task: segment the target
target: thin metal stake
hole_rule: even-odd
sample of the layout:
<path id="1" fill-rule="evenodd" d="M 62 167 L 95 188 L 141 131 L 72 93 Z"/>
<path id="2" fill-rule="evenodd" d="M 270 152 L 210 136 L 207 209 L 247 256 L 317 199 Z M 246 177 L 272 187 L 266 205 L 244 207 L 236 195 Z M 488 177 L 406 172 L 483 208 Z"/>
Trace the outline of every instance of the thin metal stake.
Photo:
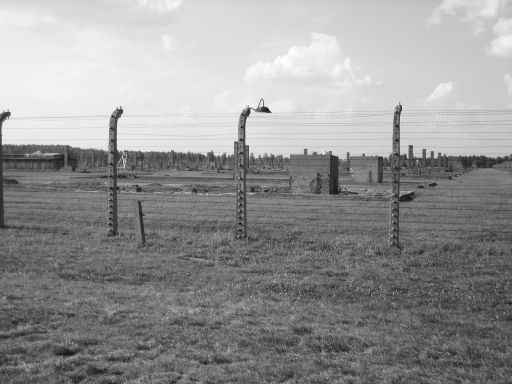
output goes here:
<path id="1" fill-rule="evenodd" d="M 135 236 L 138 244 L 141 245 L 145 245 L 145 238 L 143 218 L 142 208 L 141 201 L 134 201 L 134 210 L 135 232 Z"/>

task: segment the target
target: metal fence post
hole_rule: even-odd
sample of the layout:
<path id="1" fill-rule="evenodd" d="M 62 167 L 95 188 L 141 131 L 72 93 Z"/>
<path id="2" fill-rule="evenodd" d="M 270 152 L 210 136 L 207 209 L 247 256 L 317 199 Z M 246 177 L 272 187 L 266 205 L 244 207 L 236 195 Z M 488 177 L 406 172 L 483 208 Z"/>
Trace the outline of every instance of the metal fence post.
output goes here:
<path id="1" fill-rule="evenodd" d="M 4 205 L 3 184 L 3 164 L 2 129 L 3 122 L 10 117 L 11 114 L 8 110 L 7 112 L 3 111 L 0 115 L 0 228 L 3 228 L 5 226 L 4 211 Z"/>
<path id="2" fill-rule="evenodd" d="M 238 127 L 238 141 L 236 158 L 237 180 L 236 220 L 236 234 L 238 239 L 247 238 L 247 195 L 246 191 L 247 185 L 246 181 L 247 171 L 246 140 L 246 130 L 245 128 L 247 119 L 250 114 L 250 108 L 248 107 L 241 112 Z"/>
<path id="3" fill-rule="evenodd" d="M 117 217 L 118 219 L 117 210 L 117 122 L 123 112 L 122 107 L 118 107 L 111 115 L 109 125 L 109 142 L 107 174 L 108 194 L 108 212 L 107 227 L 109 236 L 114 236 L 118 234 L 117 227 Z"/>
<path id="4" fill-rule="evenodd" d="M 392 173 L 391 200 L 391 208 L 389 228 L 389 234 L 388 245 L 391 247 L 395 247 L 399 248 L 399 209 L 400 187 L 400 117 L 402 109 L 402 105 L 399 103 L 395 108 L 393 123 L 392 159 L 391 169 Z"/>

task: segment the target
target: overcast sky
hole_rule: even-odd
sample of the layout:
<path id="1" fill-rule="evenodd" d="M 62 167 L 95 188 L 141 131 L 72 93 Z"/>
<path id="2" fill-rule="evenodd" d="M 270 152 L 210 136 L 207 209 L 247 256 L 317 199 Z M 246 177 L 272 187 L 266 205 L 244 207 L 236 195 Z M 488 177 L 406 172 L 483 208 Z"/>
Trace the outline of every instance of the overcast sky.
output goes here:
<path id="1" fill-rule="evenodd" d="M 116 106 L 122 105 L 129 114 L 238 112 L 247 104 L 256 105 L 261 97 L 276 112 L 332 111 L 378 109 L 392 110 L 399 100 L 406 109 L 512 109 L 512 0 L 249 0 L 0 0 L 0 31 L 2 46 L 0 80 L 0 109 L 11 109 L 16 116 L 110 114 Z"/>

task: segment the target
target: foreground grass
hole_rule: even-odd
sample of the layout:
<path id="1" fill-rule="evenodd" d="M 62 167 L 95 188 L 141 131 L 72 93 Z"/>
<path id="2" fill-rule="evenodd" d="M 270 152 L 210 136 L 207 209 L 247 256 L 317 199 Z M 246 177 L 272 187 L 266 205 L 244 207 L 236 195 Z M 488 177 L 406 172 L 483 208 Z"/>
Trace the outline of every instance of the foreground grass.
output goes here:
<path id="1" fill-rule="evenodd" d="M 416 201 L 403 205 L 402 252 L 386 248 L 388 202 L 339 200 L 328 197 L 252 197 L 249 242 L 233 239 L 232 197 L 143 195 L 148 245 L 138 248 L 131 232 L 132 195 L 121 195 L 120 237 L 105 237 L 105 196 L 99 193 L 41 190 L 38 185 L 29 191 L 24 185 L 7 190 L 7 229 L 0 229 L 0 383 L 277 383 L 509 383 L 512 376 L 512 268 L 509 211 L 511 178 L 501 178 L 491 169 L 418 194 Z M 286 199 L 288 206 L 278 207 L 273 203 Z M 491 200 L 493 209 L 482 210 Z"/>
<path id="2" fill-rule="evenodd" d="M 508 383 L 512 374 L 512 316 L 510 243 L 501 241 L 404 244 L 402 253 L 390 251 L 369 237 L 313 236 L 291 232 L 287 234 L 257 233 L 248 243 L 235 241 L 231 233 L 220 230 L 202 231 L 198 228 L 172 228 L 173 237 L 152 236 L 149 246 L 138 249 L 130 235 L 109 239 L 99 235 L 84 239 L 73 231 L 66 234 L 13 228 L 1 231 L 0 383 L 169 383 L 206 382 L 393 383 Z"/>

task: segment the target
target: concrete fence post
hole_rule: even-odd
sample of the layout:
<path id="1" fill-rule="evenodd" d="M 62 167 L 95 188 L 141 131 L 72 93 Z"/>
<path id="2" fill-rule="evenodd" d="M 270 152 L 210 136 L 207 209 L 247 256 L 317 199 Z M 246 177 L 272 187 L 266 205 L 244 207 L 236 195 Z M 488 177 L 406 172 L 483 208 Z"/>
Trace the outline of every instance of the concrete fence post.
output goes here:
<path id="1" fill-rule="evenodd" d="M 5 227 L 4 208 L 4 204 L 3 183 L 3 164 L 2 129 L 3 122 L 11 116 L 11 113 L 8 111 L 3 111 L 0 115 L 0 228 Z"/>
<path id="2" fill-rule="evenodd" d="M 108 215 L 107 222 L 108 236 L 114 236 L 118 234 L 117 227 L 118 212 L 117 209 L 117 122 L 123 112 L 122 107 L 118 107 L 111 115 L 109 125 L 109 136 L 107 174 L 107 189 L 108 187 L 107 195 Z"/>
<path id="3" fill-rule="evenodd" d="M 241 112 L 238 127 L 238 139 L 236 159 L 237 185 L 236 210 L 236 235 L 238 239 L 244 239 L 248 237 L 247 228 L 247 179 L 246 181 L 247 173 L 246 136 L 246 121 L 250 113 L 250 108 L 248 107 Z"/>
<path id="4" fill-rule="evenodd" d="M 393 123 L 392 157 L 391 169 L 392 173 L 391 198 L 390 203 L 391 207 L 389 227 L 389 232 L 388 245 L 391 247 L 395 247 L 399 248 L 399 209 L 400 187 L 400 117 L 402 109 L 402 105 L 399 103 L 395 108 Z M 409 146 L 409 152 L 411 152 L 412 146 Z"/>
<path id="5" fill-rule="evenodd" d="M 238 174 L 238 170 L 237 168 L 238 162 L 237 164 L 238 154 L 238 141 L 235 141 L 234 144 L 234 148 L 233 167 L 233 179 L 236 179 Z"/>
<path id="6" fill-rule="evenodd" d="M 249 169 L 250 169 L 250 150 L 248 145 L 246 145 L 245 148 L 245 153 L 246 159 L 245 157 L 246 171 Z"/>

